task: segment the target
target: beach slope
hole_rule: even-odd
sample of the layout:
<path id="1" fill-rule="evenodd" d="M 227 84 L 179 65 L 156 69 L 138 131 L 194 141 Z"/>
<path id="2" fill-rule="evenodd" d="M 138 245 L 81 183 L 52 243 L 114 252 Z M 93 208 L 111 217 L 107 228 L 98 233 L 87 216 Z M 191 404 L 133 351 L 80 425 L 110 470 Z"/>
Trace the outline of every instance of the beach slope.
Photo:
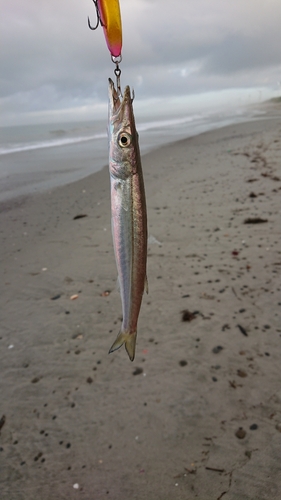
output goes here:
<path id="1" fill-rule="evenodd" d="M 280 270 L 281 118 L 277 115 L 246 123 L 233 125 L 165 146 L 144 156 L 143 166 L 147 197 L 149 238 L 148 269 L 149 294 L 145 295 L 140 315 L 135 362 L 131 364 L 124 349 L 108 355 L 108 351 L 119 331 L 121 320 L 121 301 L 116 285 L 116 272 L 110 226 L 109 174 L 106 169 L 78 182 L 37 195 L 2 203 L 0 217 L 1 237 L 0 430 L 0 488 L 2 500 L 105 500 L 194 500 L 259 500 L 280 498 L 281 399 L 280 394 Z"/>

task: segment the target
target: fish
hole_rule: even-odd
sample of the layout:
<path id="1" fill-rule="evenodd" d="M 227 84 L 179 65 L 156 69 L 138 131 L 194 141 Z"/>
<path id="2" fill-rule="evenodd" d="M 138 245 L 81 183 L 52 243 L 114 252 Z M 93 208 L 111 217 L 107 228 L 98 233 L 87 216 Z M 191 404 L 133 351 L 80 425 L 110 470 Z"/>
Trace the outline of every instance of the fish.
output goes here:
<path id="1" fill-rule="evenodd" d="M 137 331 L 137 326 L 144 290 L 148 291 L 146 274 L 147 268 L 147 214 L 145 192 L 139 145 L 133 110 L 133 100 L 131 96 L 130 87 L 126 86 L 123 93 L 123 98 L 115 88 L 113 81 L 109 78 L 109 114 L 108 119 L 109 125 L 108 129 L 109 147 L 109 166 L 111 190 L 111 219 L 113 242 L 116 263 L 122 304 L 123 319 L 120 331 L 109 351 L 110 354 L 124 345 L 130 360 L 134 360 L 135 354 Z"/>
<path id="2" fill-rule="evenodd" d="M 119 0 L 97 0 L 98 10 L 106 41 L 108 48 L 110 52 L 113 57 L 118 57 L 121 55 L 122 45 L 122 28 L 120 8 L 119 4 Z"/>

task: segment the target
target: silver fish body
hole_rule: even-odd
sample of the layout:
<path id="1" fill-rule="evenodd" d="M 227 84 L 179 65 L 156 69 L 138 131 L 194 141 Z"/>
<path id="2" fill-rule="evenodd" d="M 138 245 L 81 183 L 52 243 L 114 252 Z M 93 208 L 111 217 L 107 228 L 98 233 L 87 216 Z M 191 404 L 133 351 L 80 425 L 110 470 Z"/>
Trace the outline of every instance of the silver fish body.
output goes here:
<path id="1" fill-rule="evenodd" d="M 113 352 L 124 344 L 131 362 L 134 358 L 137 332 L 137 323 L 146 282 L 147 242 L 147 218 L 145 194 L 137 132 L 136 130 L 132 104 L 132 100 L 129 86 L 125 88 L 122 101 L 116 91 L 113 82 L 109 78 L 109 164 L 111 187 L 111 209 L 113 242 L 122 302 L 123 318 L 121 329 L 109 352 Z"/>

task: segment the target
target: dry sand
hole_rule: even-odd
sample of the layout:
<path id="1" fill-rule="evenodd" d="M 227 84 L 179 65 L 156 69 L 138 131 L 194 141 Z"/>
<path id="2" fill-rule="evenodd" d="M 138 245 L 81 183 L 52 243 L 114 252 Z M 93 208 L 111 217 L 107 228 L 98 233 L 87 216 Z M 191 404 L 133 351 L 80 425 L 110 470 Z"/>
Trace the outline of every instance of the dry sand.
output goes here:
<path id="1" fill-rule="evenodd" d="M 231 126 L 168 145 L 143 157 L 150 235 L 148 266 L 149 295 L 144 297 L 139 324 L 136 360 L 131 364 L 124 349 L 109 355 L 108 350 L 119 331 L 121 311 L 120 297 L 116 288 L 116 273 L 110 226 L 109 176 L 106 169 L 83 180 L 46 193 L 1 204 L 1 309 L 0 494 L 1 500 L 133 500 L 259 500 L 280 498 L 281 395 L 280 390 L 280 317 L 277 312 L 280 305 L 280 221 L 278 214 L 281 189 L 280 174 L 281 122 L 280 113 L 273 117 Z M 260 218 L 265 222 L 245 223 L 249 218 Z M 78 214 L 86 217 L 73 220 Z"/>

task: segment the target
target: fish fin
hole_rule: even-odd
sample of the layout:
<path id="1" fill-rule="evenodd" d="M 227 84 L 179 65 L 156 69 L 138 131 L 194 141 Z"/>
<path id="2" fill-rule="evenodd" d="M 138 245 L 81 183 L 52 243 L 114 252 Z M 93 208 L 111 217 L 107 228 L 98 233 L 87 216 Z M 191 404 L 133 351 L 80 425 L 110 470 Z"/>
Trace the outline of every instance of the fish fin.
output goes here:
<path id="1" fill-rule="evenodd" d="M 115 341 L 111 347 L 109 351 L 109 353 L 111 353 L 118 349 L 124 344 L 128 355 L 131 361 L 133 361 L 135 356 L 135 352 L 136 340 L 137 332 L 129 333 L 121 330 Z"/>
<path id="2" fill-rule="evenodd" d="M 148 280 L 146 275 L 145 280 L 145 290 L 147 294 L 149 293 Z"/>

